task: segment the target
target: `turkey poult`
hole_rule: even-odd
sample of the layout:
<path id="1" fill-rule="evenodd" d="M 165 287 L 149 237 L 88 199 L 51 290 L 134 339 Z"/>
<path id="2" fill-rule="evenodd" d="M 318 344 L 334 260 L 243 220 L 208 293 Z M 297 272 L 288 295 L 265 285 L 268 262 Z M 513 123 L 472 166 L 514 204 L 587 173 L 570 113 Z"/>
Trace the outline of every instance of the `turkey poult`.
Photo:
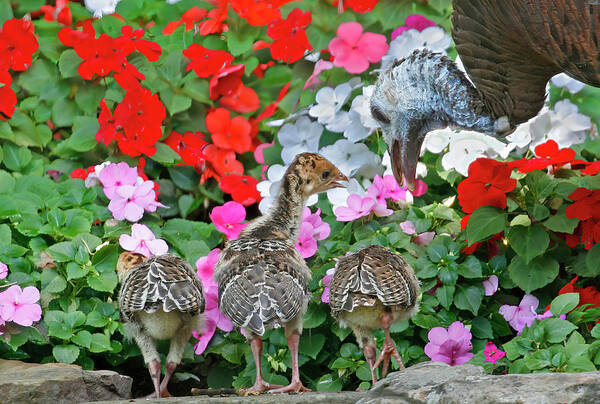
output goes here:
<path id="1" fill-rule="evenodd" d="M 337 259 L 336 268 L 330 284 L 329 304 L 333 316 L 343 325 L 348 326 L 352 329 L 370 367 L 373 385 L 377 381 L 375 371 L 383 360 L 382 376 L 386 375 L 391 356 L 395 358 L 402 370 L 404 365 L 391 337 L 389 329 L 392 323 L 408 319 L 418 311 L 418 298 L 420 291 L 420 284 L 411 267 L 397 254 L 383 247 L 374 245 Z M 379 357 L 376 361 L 376 346 L 373 334 L 374 329 L 383 329 L 385 333 L 385 341 Z"/>
<path id="2" fill-rule="evenodd" d="M 297 156 L 284 174 L 274 205 L 263 216 L 256 219 L 242 231 L 238 239 L 228 241 L 215 268 L 215 278 L 219 287 L 219 308 L 234 324 L 242 329 L 250 343 L 256 367 L 256 381 L 252 388 L 240 391 L 241 394 L 257 394 L 268 390 L 272 393 L 294 391 L 309 391 L 300 381 L 298 365 L 298 346 L 302 328 L 302 318 L 311 294 L 308 288 L 311 272 L 295 247 L 301 223 L 303 209 L 309 196 L 330 189 L 344 186 L 339 182 L 348 180 L 336 167 L 322 156 L 312 153 L 304 153 Z M 290 384 L 285 387 L 270 385 L 262 379 L 261 368 L 262 336 L 266 329 L 283 326 L 292 361 L 292 376 Z"/>
<path id="3" fill-rule="evenodd" d="M 140 254 L 128 252 L 122 252 L 117 263 L 117 274 L 122 285 L 119 295 L 119 302 L 122 320 L 125 324 L 125 331 L 128 337 L 133 338 L 139 347 L 146 363 L 154 385 L 156 398 L 170 396 L 167 386 L 171 377 L 181 360 L 185 346 L 194 330 L 202 331 L 205 301 L 201 282 L 192 268 L 187 262 L 175 256 L 168 254 L 147 258 Z M 171 339 L 165 370 L 165 375 L 161 383 L 161 362 L 156 346 L 156 340 Z"/>
<path id="4" fill-rule="evenodd" d="M 589 85 L 600 87 L 600 2 L 592 0 L 453 0 L 452 35 L 459 55 L 472 82 L 447 57 L 425 50 L 418 50 L 380 74 L 371 102 L 371 114 L 380 123 L 392 162 L 393 173 L 400 184 L 403 178 L 410 188 L 414 187 L 417 162 L 425 135 L 432 130 L 447 127 L 473 130 L 496 136 L 507 136 L 519 124 L 535 116 L 544 105 L 546 84 L 551 77 L 562 72 Z"/>

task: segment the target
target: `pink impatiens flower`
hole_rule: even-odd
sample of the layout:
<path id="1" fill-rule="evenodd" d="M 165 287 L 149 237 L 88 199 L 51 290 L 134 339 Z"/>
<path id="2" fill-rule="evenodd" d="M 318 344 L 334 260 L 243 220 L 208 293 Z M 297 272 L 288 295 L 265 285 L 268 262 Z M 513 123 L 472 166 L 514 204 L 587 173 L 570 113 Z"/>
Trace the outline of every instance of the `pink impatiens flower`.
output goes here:
<path id="1" fill-rule="evenodd" d="M 429 331 L 428 336 L 429 341 L 424 348 L 426 355 L 430 357 L 432 361 L 443 362 L 452 366 L 464 364 L 471 359 L 474 355 L 471 351 L 472 347 L 471 343 L 472 335 L 464 326 L 460 321 L 456 321 L 449 326 L 448 330 L 442 327 L 435 327 Z"/>
<path id="2" fill-rule="evenodd" d="M 40 320 L 42 310 L 38 302 L 40 298 L 39 290 L 35 287 L 29 286 L 22 289 L 17 285 L 12 285 L 7 289 L 0 293 L 0 317 L 5 321 L 11 321 L 23 326 L 30 326 L 35 322 Z"/>
<path id="3" fill-rule="evenodd" d="M 329 44 L 328 48 L 331 54 L 334 58 L 334 65 L 337 67 L 343 67 L 348 73 L 355 74 L 359 74 L 365 71 L 369 68 L 369 64 L 379 62 L 386 53 L 389 47 L 387 43 L 384 35 L 367 32 L 363 33 L 363 29 L 360 23 L 356 22 L 346 22 L 339 25 L 337 32 L 337 37 L 333 38 Z"/>
<path id="4" fill-rule="evenodd" d="M 2 262 L 0 262 L 0 279 L 4 279 L 8 276 L 8 272 L 9 270 L 7 265 Z"/>
<path id="5" fill-rule="evenodd" d="M 484 291 L 484 295 L 487 296 L 492 296 L 497 291 L 498 287 L 498 277 L 495 275 L 491 275 L 487 280 L 483 281 Z"/>
<path id="6" fill-rule="evenodd" d="M 490 342 L 487 342 L 486 346 L 484 349 L 484 353 L 485 361 L 491 363 L 496 364 L 497 360 L 498 360 L 502 358 L 507 354 L 505 352 L 500 350 L 496 347 L 494 343 Z"/>
<path id="7" fill-rule="evenodd" d="M 402 221 L 399 225 L 401 229 L 405 234 L 412 235 L 416 234 L 416 231 L 414 223 L 410 221 L 404 221 L 403 223 Z"/>
<path id="8" fill-rule="evenodd" d="M 219 311 L 218 306 L 218 286 L 213 277 L 214 267 L 218 261 L 221 251 L 218 249 L 213 249 L 207 257 L 202 257 L 196 261 L 197 274 L 202 282 L 205 295 L 205 319 L 204 330 L 201 334 L 198 330 L 193 331 L 193 336 L 199 340 L 194 347 L 195 354 L 200 355 L 205 351 L 217 328 L 221 329 L 222 331 L 229 332 L 233 330 L 233 325 L 230 320 Z"/>
<path id="9" fill-rule="evenodd" d="M 401 35 L 405 31 L 411 29 L 415 29 L 422 32 L 426 28 L 437 25 L 436 23 L 418 14 L 412 14 L 406 18 L 404 26 L 400 26 L 391 33 L 391 39 L 394 40 L 397 36 Z"/>
<path id="10" fill-rule="evenodd" d="M 135 223 L 132 226 L 132 235 L 122 234 L 119 239 L 120 246 L 128 251 L 130 251 L 141 254 L 148 257 L 165 254 L 168 252 L 168 245 L 163 239 L 156 239 L 154 233 L 146 225 Z"/>
<path id="11" fill-rule="evenodd" d="M 240 233 L 249 223 L 241 223 L 245 220 L 246 214 L 245 207 L 240 203 L 233 201 L 228 201 L 224 205 L 213 208 L 209 216 L 219 231 L 226 235 L 229 240 L 236 239 Z"/>
<path id="12" fill-rule="evenodd" d="M 328 61 L 322 60 L 318 60 L 315 65 L 313 72 L 309 77 L 304 85 L 303 90 L 313 85 L 318 85 L 320 82 L 318 75 L 322 72 L 333 68 L 333 63 Z"/>
<path id="13" fill-rule="evenodd" d="M 131 222 L 136 222 L 142 218 L 144 211 L 155 212 L 158 207 L 167 207 L 156 201 L 156 194 L 154 190 L 154 182 L 149 180 L 135 185 L 124 185 L 116 187 L 114 196 L 109 203 L 108 208 L 113 214 L 114 218 L 118 220 L 127 220 Z"/>
<path id="14" fill-rule="evenodd" d="M 420 234 L 412 240 L 413 243 L 419 245 L 428 245 L 433 239 L 435 235 L 435 232 L 425 232 Z"/>
<path id="15" fill-rule="evenodd" d="M 322 294 L 321 299 L 323 303 L 329 304 L 329 300 L 330 288 L 331 281 L 335 272 L 335 267 L 327 270 L 326 275 L 322 278 L 323 286 L 324 284 L 324 289 Z"/>
<path id="16" fill-rule="evenodd" d="M 135 185 L 137 182 L 138 175 L 136 167 L 131 167 L 125 162 L 121 162 L 117 164 L 112 163 L 102 168 L 98 176 L 98 178 L 102 185 L 105 195 L 110 199 L 115 198 L 117 188 L 124 185 Z"/>
<path id="17" fill-rule="evenodd" d="M 382 204 L 376 199 L 370 196 L 362 197 L 357 194 L 350 194 L 347 199 L 347 206 L 338 206 L 334 211 L 337 221 L 352 221 L 362 217 L 370 215 L 372 213 L 379 217 L 392 215 L 393 211 L 387 208 L 386 203 Z"/>
<path id="18" fill-rule="evenodd" d="M 317 252 L 317 240 L 324 240 L 330 235 L 330 227 L 328 223 L 322 221 L 320 214 L 321 212 L 319 208 L 315 213 L 311 213 L 310 207 L 304 207 L 299 235 L 296 245 L 296 247 L 302 257 L 307 258 L 311 257 Z"/>
<path id="19" fill-rule="evenodd" d="M 536 318 L 537 316 L 536 310 L 539 304 L 539 300 L 535 296 L 527 294 L 522 299 L 519 306 L 503 305 L 499 308 L 499 312 L 506 320 L 518 333 L 519 336 L 525 326 L 530 326 Z"/>

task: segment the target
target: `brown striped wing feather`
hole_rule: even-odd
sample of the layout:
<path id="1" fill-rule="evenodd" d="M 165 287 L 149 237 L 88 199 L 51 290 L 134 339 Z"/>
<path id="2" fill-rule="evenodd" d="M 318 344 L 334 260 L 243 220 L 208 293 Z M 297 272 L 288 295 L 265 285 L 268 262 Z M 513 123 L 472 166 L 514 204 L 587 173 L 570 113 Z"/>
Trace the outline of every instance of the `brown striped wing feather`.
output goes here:
<path id="1" fill-rule="evenodd" d="M 150 258 L 130 271 L 122 285 L 119 295 L 119 302 L 124 319 L 131 320 L 135 311 L 143 311 L 151 313 L 161 309 L 166 312 L 175 310 L 193 315 L 204 312 L 205 302 L 201 281 L 188 263 L 180 258 L 169 254 Z"/>
<path id="2" fill-rule="evenodd" d="M 358 252 L 343 257 L 338 260 L 330 286 L 330 305 L 333 315 L 336 316 L 342 311 L 352 312 L 355 308 L 363 306 L 372 306 L 379 302 L 386 306 L 396 309 L 406 309 L 416 306 L 419 290 L 419 283 L 412 269 L 399 255 L 379 246 L 370 246 Z"/>

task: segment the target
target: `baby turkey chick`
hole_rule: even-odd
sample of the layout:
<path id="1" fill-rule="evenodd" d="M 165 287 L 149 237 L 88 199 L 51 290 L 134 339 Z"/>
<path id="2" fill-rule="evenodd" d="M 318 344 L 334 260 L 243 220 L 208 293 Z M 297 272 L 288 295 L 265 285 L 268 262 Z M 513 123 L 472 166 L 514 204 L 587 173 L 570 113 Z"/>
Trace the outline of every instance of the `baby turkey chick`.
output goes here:
<path id="1" fill-rule="evenodd" d="M 128 252 L 122 252 L 119 257 L 117 265 L 117 274 L 122 285 L 119 295 L 119 302 L 122 320 L 125 324 L 125 329 L 127 336 L 134 339 L 141 351 L 154 385 L 156 398 L 171 396 L 167 389 L 168 382 L 181 360 L 185 346 L 191 335 L 193 330 L 201 330 L 204 320 L 203 316 L 205 301 L 201 282 L 192 268 L 187 262 L 178 257 L 168 254 L 147 258 L 140 254 Z M 156 340 L 171 339 L 170 347 L 165 368 L 165 377 L 160 383 L 161 363 L 156 346 Z"/>
<path id="2" fill-rule="evenodd" d="M 253 387 L 241 392 L 245 394 L 257 394 L 268 390 L 272 392 L 309 391 L 300 381 L 298 365 L 298 346 L 302 328 L 302 317 L 306 310 L 311 294 L 308 288 L 311 272 L 295 247 L 301 223 L 303 209 L 309 196 L 332 188 L 341 187 L 340 181 L 347 181 L 346 176 L 324 157 L 314 153 L 304 153 L 297 156 L 285 173 L 275 202 L 265 215 L 256 219 L 242 231 L 238 239 L 230 240 L 226 245 L 215 268 L 215 278 L 219 286 L 219 308 L 236 326 L 241 327 L 250 343 L 256 366 L 256 381 Z M 262 379 L 261 366 L 262 336 L 266 329 L 283 326 L 292 361 L 292 378 L 289 386 L 271 386 Z"/>
<path id="3" fill-rule="evenodd" d="M 391 355 L 395 358 L 400 368 L 404 368 L 401 358 L 391 338 L 389 329 L 392 323 L 408 319 L 418 311 L 419 282 L 410 266 L 397 254 L 381 246 L 372 245 L 356 252 L 337 259 L 336 268 L 330 284 L 330 305 L 333 316 L 339 320 L 340 324 L 349 326 L 353 331 L 370 367 L 373 384 L 377 381 L 375 370 L 383 360 L 383 369 L 382 376 L 386 375 Z M 376 346 L 372 331 L 383 327 L 385 334 L 385 341 L 379 357 L 375 362 Z"/>

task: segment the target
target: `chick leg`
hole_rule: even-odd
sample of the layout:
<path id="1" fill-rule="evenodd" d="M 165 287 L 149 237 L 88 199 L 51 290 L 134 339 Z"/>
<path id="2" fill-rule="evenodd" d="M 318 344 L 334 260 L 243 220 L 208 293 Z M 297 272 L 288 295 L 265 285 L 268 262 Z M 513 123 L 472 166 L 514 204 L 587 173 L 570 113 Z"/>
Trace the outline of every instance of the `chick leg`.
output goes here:
<path id="1" fill-rule="evenodd" d="M 298 356 L 298 351 L 301 329 L 301 324 L 298 328 L 297 323 L 299 321 L 293 321 L 285 325 L 285 331 L 288 347 L 290 351 L 292 363 L 292 378 L 290 384 L 287 386 L 272 390 L 269 390 L 269 393 L 298 392 L 307 392 L 311 391 L 302 384 L 299 373 Z"/>
<path id="2" fill-rule="evenodd" d="M 255 383 L 251 388 L 247 389 L 240 389 L 239 393 L 242 395 L 253 395 L 260 394 L 272 388 L 277 388 L 282 386 L 275 385 L 271 385 L 264 380 L 262 376 L 261 367 L 262 340 L 261 336 L 253 335 L 250 339 L 250 343 L 253 356 L 255 362 L 256 370 L 256 379 Z M 250 335 L 247 330 L 247 335 Z"/>
<path id="3" fill-rule="evenodd" d="M 376 350 L 375 346 L 369 344 L 365 344 L 363 348 L 364 355 L 370 368 L 372 379 L 372 385 L 373 385 L 377 382 L 376 371 L 375 373 L 376 366 L 374 366 L 375 362 L 376 354 Z"/>
<path id="4" fill-rule="evenodd" d="M 390 334 L 389 328 L 390 328 L 393 317 L 391 313 L 385 313 L 382 317 L 380 321 L 385 333 L 385 339 L 383 347 L 379 357 L 374 366 L 376 368 L 383 362 L 382 377 L 386 376 L 390 361 L 392 355 L 398 363 L 400 370 L 404 369 L 404 365 L 393 341 Z"/>
<path id="5" fill-rule="evenodd" d="M 192 329 L 190 326 L 184 326 L 172 338 L 170 344 L 169 353 L 167 357 L 167 362 L 165 368 L 165 375 L 160 385 L 160 397 L 170 397 L 172 396 L 167 389 L 169 381 L 178 365 L 180 362 L 184 352 L 185 346 L 191 335 Z"/>
<path id="6" fill-rule="evenodd" d="M 127 326 L 126 332 L 133 337 L 140 349 L 152 380 L 156 392 L 151 394 L 147 398 L 160 398 L 160 386 L 161 366 L 160 357 L 156 348 L 156 343 L 154 339 L 148 335 L 144 333 L 142 329 L 134 323 L 128 323 Z"/>

